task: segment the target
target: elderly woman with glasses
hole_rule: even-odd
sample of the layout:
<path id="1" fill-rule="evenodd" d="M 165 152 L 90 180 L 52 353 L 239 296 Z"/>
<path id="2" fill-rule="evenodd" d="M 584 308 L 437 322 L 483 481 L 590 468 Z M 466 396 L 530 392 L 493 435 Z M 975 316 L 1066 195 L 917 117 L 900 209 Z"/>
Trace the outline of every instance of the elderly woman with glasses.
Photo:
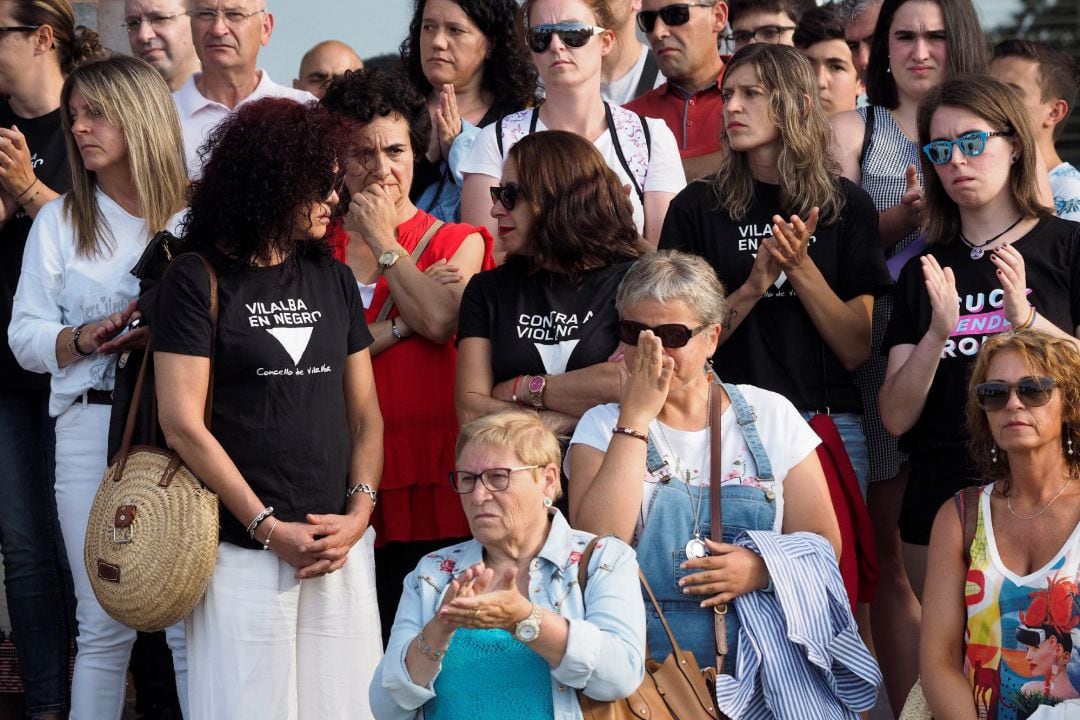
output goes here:
<path id="1" fill-rule="evenodd" d="M 379 720 L 466 718 L 476 720 L 582 718 L 575 689 L 598 701 L 627 697 L 643 679 L 645 616 L 637 579 L 638 566 L 631 548 L 611 536 L 596 541 L 588 562 L 585 594 L 578 585 L 579 565 L 594 536 L 572 529 L 553 504 L 560 494 L 558 440 L 534 412 L 510 411 L 490 415 L 463 426 L 457 445 L 456 469 L 450 473 L 450 485 L 460 496 L 474 539 L 427 555 L 407 578 L 387 650 L 371 685 L 371 709 Z"/>
<path id="2" fill-rule="evenodd" d="M 1074 609 L 1080 598 L 1076 583 L 1080 570 L 1080 482 L 1080 453 L 1073 447 L 1080 439 L 1080 352 L 1071 340 L 1036 330 L 1021 330 L 995 336 L 983 344 L 967 387 L 966 410 L 971 452 L 983 487 L 966 489 L 936 512 L 930 544 L 924 606 L 935 610 L 922 616 L 921 663 L 923 689 L 935 718 L 1028 717 L 1043 705 L 1076 704 L 1080 682 L 1072 636 L 1080 619 Z"/>
<path id="3" fill-rule="evenodd" d="M 947 82 L 930 91 L 920 106 L 918 121 L 926 194 L 928 251 L 906 263 L 896 286 L 894 312 L 882 345 L 888 353 L 887 375 L 879 397 L 882 420 L 910 451 L 910 475 L 900 512 L 901 536 L 912 548 L 907 557 L 925 556 L 934 515 L 945 500 L 980 476 L 966 445 L 964 406 L 968 374 L 986 338 L 1011 328 L 1034 328 L 1071 341 L 1080 331 L 1080 225 L 1052 217 L 1052 209 L 1042 206 L 1037 186 L 1035 142 L 1023 104 L 1006 84 L 986 76 L 974 75 Z M 924 571 L 912 574 L 912 588 L 921 592 Z"/>

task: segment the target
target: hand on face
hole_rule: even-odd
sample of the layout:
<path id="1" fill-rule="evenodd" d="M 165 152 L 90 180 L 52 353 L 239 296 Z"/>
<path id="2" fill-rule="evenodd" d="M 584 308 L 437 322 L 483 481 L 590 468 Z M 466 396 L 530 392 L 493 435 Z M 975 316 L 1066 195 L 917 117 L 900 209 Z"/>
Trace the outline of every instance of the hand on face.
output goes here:
<path id="1" fill-rule="evenodd" d="M 346 231 L 358 233 L 376 256 L 395 245 L 397 224 L 397 210 L 386 189 L 377 183 L 372 183 L 359 192 L 352 195 L 344 222 Z"/>
<path id="2" fill-rule="evenodd" d="M 650 330 L 645 330 L 640 333 L 636 352 L 629 375 L 623 386 L 620 404 L 620 422 L 640 432 L 645 432 L 652 420 L 658 416 L 667 399 L 674 367 L 674 360 L 665 354 L 660 339 Z"/>

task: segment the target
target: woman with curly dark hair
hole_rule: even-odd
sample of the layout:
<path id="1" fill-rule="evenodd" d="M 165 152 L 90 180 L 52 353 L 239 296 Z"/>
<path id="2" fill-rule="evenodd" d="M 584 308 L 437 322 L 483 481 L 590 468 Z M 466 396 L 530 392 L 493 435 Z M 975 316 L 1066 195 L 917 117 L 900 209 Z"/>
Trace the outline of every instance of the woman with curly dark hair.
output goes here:
<path id="1" fill-rule="evenodd" d="M 492 239 L 486 229 L 441 221 L 415 206 L 408 195 L 417 156 L 427 144 L 429 120 L 423 97 L 401 75 L 365 69 L 335 81 L 327 90 L 322 103 L 358 126 L 351 132 L 352 153 L 345 165 L 345 182 L 352 199 L 343 229 L 335 223 L 335 237 L 348 233 L 349 262 L 360 285 L 368 324 L 375 341 L 371 348 L 375 384 L 384 414 L 386 471 L 379 506 L 371 521 L 377 535 L 376 574 L 384 637 L 388 637 L 405 577 L 424 555 L 470 534 L 466 518 L 450 487 L 443 480 L 447 467 L 453 467 L 458 429 L 453 398 L 456 351 L 451 340 L 456 330 L 460 300 L 468 279 L 479 270 L 495 266 L 491 256 Z"/>
<path id="2" fill-rule="evenodd" d="M 458 330 L 459 354 L 456 390 L 458 417 L 463 422 L 517 405 L 534 408 L 557 434 L 568 439 L 582 413 L 596 405 L 619 399 L 622 364 L 607 361 L 617 347 L 615 296 L 622 277 L 645 246 L 634 225 L 630 201 L 620 181 L 591 142 L 576 134 L 562 131 L 544 131 L 524 137 L 509 150 L 500 185 L 490 189 L 500 239 L 509 257 L 502 267 L 475 275 L 464 294 Z"/>
<path id="3" fill-rule="evenodd" d="M 426 150 L 419 159 L 410 195 L 420 208 L 447 222 L 460 221 L 461 175 L 458 165 L 469 153 L 481 128 L 510 113 L 535 104 L 537 97 L 537 71 L 522 48 L 515 40 L 515 17 L 518 7 L 516 0 L 415 0 L 415 9 L 407 38 L 402 42 L 400 51 L 408 78 L 426 98 L 433 131 L 429 143 L 415 150 Z"/>
<path id="4" fill-rule="evenodd" d="M 211 333 L 209 280 L 200 259 L 186 255 L 173 261 L 161 285 L 152 324 L 160 422 L 168 443 L 223 503 L 218 562 L 206 594 L 188 619 L 191 677 L 190 716 L 210 718 L 236 715 L 287 717 L 367 717 L 367 685 L 381 654 L 369 522 L 382 469 L 382 425 L 367 347 L 372 343 L 356 284 L 345 266 L 331 259 L 325 238 L 344 178 L 344 123 L 323 108 L 275 98 L 245 103 L 213 132 L 204 173 L 194 188 L 185 236 L 188 246 L 204 255 L 217 270 L 219 315 L 216 337 Z M 213 392 L 212 432 L 202 421 L 207 392 Z"/>

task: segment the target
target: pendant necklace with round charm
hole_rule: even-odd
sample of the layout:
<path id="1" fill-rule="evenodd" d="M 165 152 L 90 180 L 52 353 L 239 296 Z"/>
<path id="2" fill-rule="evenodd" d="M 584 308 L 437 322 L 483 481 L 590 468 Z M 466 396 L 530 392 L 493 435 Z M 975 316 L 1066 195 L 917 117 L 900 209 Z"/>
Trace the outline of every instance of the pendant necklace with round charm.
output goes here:
<path id="1" fill-rule="evenodd" d="M 702 537 L 700 526 L 700 514 L 702 498 L 707 488 L 706 484 L 699 484 L 697 489 L 696 500 L 690 489 L 690 473 L 688 469 L 682 479 L 693 513 L 693 535 L 686 543 L 684 547 L 685 553 L 688 559 L 697 559 L 705 557 L 709 554 L 708 549 Z M 708 431 L 711 427 L 712 383 L 709 382 L 706 407 L 706 454 L 708 454 L 710 438 Z M 657 425 L 670 454 L 674 457 L 674 449 L 664 430 L 661 422 L 657 418 Z M 707 463 L 707 459 L 703 454 L 702 469 Z"/>
<path id="2" fill-rule="evenodd" d="M 964 244 L 970 248 L 970 256 L 973 260 L 977 260 L 984 256 L 985 252 L 984 248 L 1013 229 L 1023 220 L 1023 216 L 1021 216 L 1004 230 L 983 243 L 975 244 L 968 240 L 962 232 L 959 233 L 959 237 Z"/>

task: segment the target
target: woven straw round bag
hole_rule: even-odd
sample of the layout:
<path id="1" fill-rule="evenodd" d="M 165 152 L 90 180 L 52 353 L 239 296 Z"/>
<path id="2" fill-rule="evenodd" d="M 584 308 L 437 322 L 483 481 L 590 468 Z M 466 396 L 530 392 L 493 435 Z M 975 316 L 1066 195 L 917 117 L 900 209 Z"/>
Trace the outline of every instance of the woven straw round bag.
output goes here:
<path id="1" fill-rule="evenodd" d="M 219 499 L 194 476 L 175 452 L 150 445 L 131 446 L 151 354 L 149 347 L 143 354 L 119 449 L 106 471 L 92 505 L 85 538 L 84 561 L 91 585 L 101 606 L 114 619 L 137 630 L 155 631 L 175 624 L 190 613 L 206 591 L 217 561 L 219 518 Z M 216 341 L 218 312 L 217 276 L 209 262 L 201 254 L 191 253 L 201 260 L 210 278 L 209 312 L 212 338 Z M 211 353 L 209 382 L 203 420 L 209 429 L 212 410 L 214 359 Z M 156 409 L 152 403 L 151 426 L 157 428 Z"/>
<path id="2" fill-rule="evenodd" d="M 217 496 L 205 488 L 173 452 L 141 445 L 110 465 L 92 504 L 83 558 L 97 599 L 108 614 L 120 622 L 137 630 L 152 631 L 170 626 L 187 616 L 205 593 L 217 560 L 219 507 Z"/>

